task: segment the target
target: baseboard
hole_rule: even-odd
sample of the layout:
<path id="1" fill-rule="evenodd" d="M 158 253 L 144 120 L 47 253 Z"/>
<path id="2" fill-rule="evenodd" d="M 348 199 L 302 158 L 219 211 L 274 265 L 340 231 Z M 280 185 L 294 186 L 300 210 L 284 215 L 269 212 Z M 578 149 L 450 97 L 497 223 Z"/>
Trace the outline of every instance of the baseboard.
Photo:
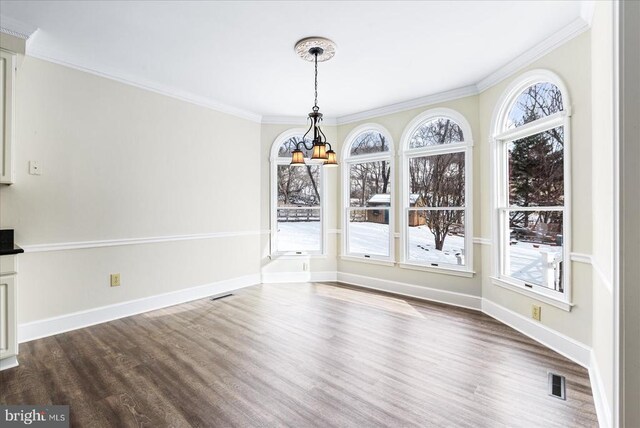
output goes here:
<path id="1" fill-rule="evenodd" d="M 590 360 L 591 348 L 540 323 L 531 319 L 525 317 L 491 301 L 483 298 L 482 301 L 482 311 L 486 314 L 509 326 L 586 368 L 590 368 Z"/>
<path id="2" fill-rule="evenodd" d="M 260 283 L 260 274 L 254 274 L 220 281 L 173 292 L 162 294 L 73 313 L 61 316 L 31 322 L 18 325 L 18 341 L 21 343 L 113 320 L 202 298 L 242 288 Z"/>
<path id="3" fill-rule="evenodd" d="M 11 368 L 16 367 L 19 365 L 17 358 L 17 356 L 13 356 L 11 357 L 5 358 L 0 360 L 0 371 Z"/>
<path id="4" fill-rule="evenodd" d="M 338 278 L 338 273 L 335 271 L 325 271 L 321 272 L 312 272 L 310 281 L 313 282 L 337 282 Z"/>
<path id="5" fill-rule="evenodd" d="M 311 273 L 308 271 L 302 271 L 300 272 L 263 272 L 261 276 L 262 280 L 262 283 L 293 283 L 298 282 L 302 283 L 311 281 Z"/>
<path id="6" fill-rule="evenodd" d="M 338 282 L 354 285 L 361 287 L 383 291 L 405 296 L 448 304 L 455 306 L 478 310 L 481 310 L 481 298 L 477 296 L 420 286 L 412 284 L 380 279 L 361 275 L 338 272 L 337 277 Z"/>
<path id="7" fill-rule="evenodd" d="M 590 357 L 589 374 L 593 397 L 599 424 L 601 428 L 608 428 L 612 427 L 612 419 L 611 410 L 606 396 L 602 379 L 599 367 L 593 351 L 591 351 Z"/>
<path id="8" fill-rule="evenodd" d="M 317 282 L 333 282 L 337 281 L 337 272 L 333 271 L 326 271 L 316 272 L 303 271 L 299 272 L 262 272 L 262 283 L 294 283 Z"/>

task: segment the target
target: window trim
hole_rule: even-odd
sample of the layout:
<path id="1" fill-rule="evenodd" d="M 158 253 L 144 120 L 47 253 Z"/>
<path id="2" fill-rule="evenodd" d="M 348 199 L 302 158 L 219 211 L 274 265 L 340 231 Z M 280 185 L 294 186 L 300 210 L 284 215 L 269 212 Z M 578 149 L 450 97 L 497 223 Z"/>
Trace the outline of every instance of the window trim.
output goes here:
<path id="1" fill-rule="evenodd" d="M 402 249 L 400 266 L 404 267 L 451 275 L 469 277 L 474 275 L 473 215 L 473 134 L 468 121 L 462 114 L 455 110 L 448 108 L 432 108 L 418 115 L 406 126 L 401 138 L 401 160 L 402 164 L 400 170 L 401 199 L 402 215 L 400 221 L 401 232 L 400 236 Z M 422 263 L 409 259 L 408 218 L 406 214 L 409 210 L 409 158 L 420 156 L 430 156 L 457 152 L 464 153 L 465 159 L 465 203 L 464 207 L 465 227 L 465 266 L 460 267 L 450 264 L 443 264 L 439 266 L 434 266 L 430 263 Z M 452 120 L 461 128 L 464 138 L 464 142 L 435 146 L 427 146 L 420 148 L 410 148 L 409 145 L 411 137 L 418 127 L 427 122 L 437 118 L 446 118 Z"/>
<path id="2" fill-rule="evenodd" d="M 277 167 L 280 165 L 288 165 L 291 161 L 289 157 L 278 157 L 279 147 L 286 141 L 293 137 L 302 137 L 307 130 L 303 128 L 293 128 L 285 131 L 278 135 L 274 140 L 271 147 L 270 158 L 270 255 L 273 259 L 292 258 L 307 258 L 310 256 L 326 256 L 327 229 L 326 225 L 327 221 L 326 198 L 326 174 L 321 164 L 320 167 L 320 214 L 321 230 L 320 237 L 320 250 L 314 251 L 277 251 L 277 212 L 278 208 L 277 193 Z"/>
<path id="3" fill-rule="evenodd" d="M 395 188 L 396 184 L 395 167 L 396 159 L 394 141 L 386 128 L 376 123 L 367 123 L 356 127 L 348 133 L 344 141 L 342 152 L 341 180 L 342 184 L 342 202 L 341 206 L 342 220 L 342 231 L 341 258 L 345 260 L 368 262 L 377 264 L 394 265 L 395 261 Z M 389 222 L 389 255 L 387 256 L 348 252 L 349 232 L 349 225 L 347 212 L 355 207 L 350 207 L 350 166 L 354 164 L 379 161 L 388 160 L 390 167 L 391 186 L 390 191 Z M 369 131 L 378 132 L 386 138 L 390 149 L 386 152 L 361 155 L 350 155 L 351 147 L 358 136 Z"/>
<path id="4" fill-rule="evenodd" d="M 496 106 L 493 117 L 490 137 L 491 155 L 491 190 L 492 228 L 492 269 L 491 278 L 493 284 L 520 293 L 570 312 L 572 305 L 571 255 L 572 243 L 572 218 L 571 133 L 571 102 L 567 87 L 559 76 L 549 70 L 538 69 L 522 74 L 505 89 Z M 534 284 L 530 287 L 525 285 L 525 281 L 502 274 L 506 247 L 503 224 L 505 207 L 510 208 L 504 201 L 509 188 L 505 188 L 508 178 L 506 147 L 509 142 L 561 126 L 564 130 L 563 153 L 564 192 L 563 219 L 563 258 L 564 266 L 562 270 L 564 291 L 559 292 Z M 523 91 L 534 84 L 548 82 L 558 87 L 562 94 L 563 110 L 516 128 L 508 129 L 506 123 L 511 108 L 516 100 Z"/>

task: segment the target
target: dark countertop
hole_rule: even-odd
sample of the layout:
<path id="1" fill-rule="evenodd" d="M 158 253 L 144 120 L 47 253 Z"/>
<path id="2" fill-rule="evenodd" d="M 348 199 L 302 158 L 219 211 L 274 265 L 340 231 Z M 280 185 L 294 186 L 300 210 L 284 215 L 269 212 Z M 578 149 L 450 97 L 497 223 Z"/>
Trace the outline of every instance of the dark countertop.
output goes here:
<path id="1" fill-rule="evenodd" d="M 7 255 L 12 255 L 22 253 L 25 251 L 17 245 L 13 244 L 14 245 L 8 245 L 2 244 L 4 245 L 0 245 L 0 256 Z"/>

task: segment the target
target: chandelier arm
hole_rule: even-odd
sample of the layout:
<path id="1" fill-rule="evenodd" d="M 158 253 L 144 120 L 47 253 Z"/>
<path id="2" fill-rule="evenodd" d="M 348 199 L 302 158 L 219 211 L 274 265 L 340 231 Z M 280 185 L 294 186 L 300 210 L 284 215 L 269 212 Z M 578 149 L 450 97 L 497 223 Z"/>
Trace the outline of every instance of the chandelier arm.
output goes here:
<path id="1" fill-rule="evenodd" d="M 326 135 L 325 135 L 319 125 L 317 128 L 319 132 L 322 136 L 325 139 L 320 141 L 323 143 L 328 144 L 327 141 Z"/>
<path id="2" fill-rule="evenodd" d="M 313 147 L 313 143 L 311 147 L 307 147 L 307 146 L 305 142 L 306 137 L 309 133 L 313 127 L 313 121 L 312 121 L 309 127 L 309 128 L 303 136 L 301 141 L 296 144 L 296 149 L 299 149 L 300 144 L 301 144 L 306 148 L 304 149 L 311 150 Z"/>

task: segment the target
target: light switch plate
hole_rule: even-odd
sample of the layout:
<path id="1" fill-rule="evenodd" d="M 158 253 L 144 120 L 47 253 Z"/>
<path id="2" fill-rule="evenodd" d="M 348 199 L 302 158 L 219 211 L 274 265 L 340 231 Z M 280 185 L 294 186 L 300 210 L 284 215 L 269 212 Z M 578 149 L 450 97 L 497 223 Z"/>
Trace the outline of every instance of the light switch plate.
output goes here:
<path id="1" fill-rule="evenodd" d="M 29 161 L 29 174 L 32 175 L 41 175 L 42 172 L 41 169 L 40 163 L 37 161 Z"/>
<path id="2" fill-rule="evenodd" d="M 110 277 L 110 283 L 111 287 L 117 287 L 121 285 L 120 278 L 120 274 L 118 273 L 114 274 L 111 274 Z"/>

